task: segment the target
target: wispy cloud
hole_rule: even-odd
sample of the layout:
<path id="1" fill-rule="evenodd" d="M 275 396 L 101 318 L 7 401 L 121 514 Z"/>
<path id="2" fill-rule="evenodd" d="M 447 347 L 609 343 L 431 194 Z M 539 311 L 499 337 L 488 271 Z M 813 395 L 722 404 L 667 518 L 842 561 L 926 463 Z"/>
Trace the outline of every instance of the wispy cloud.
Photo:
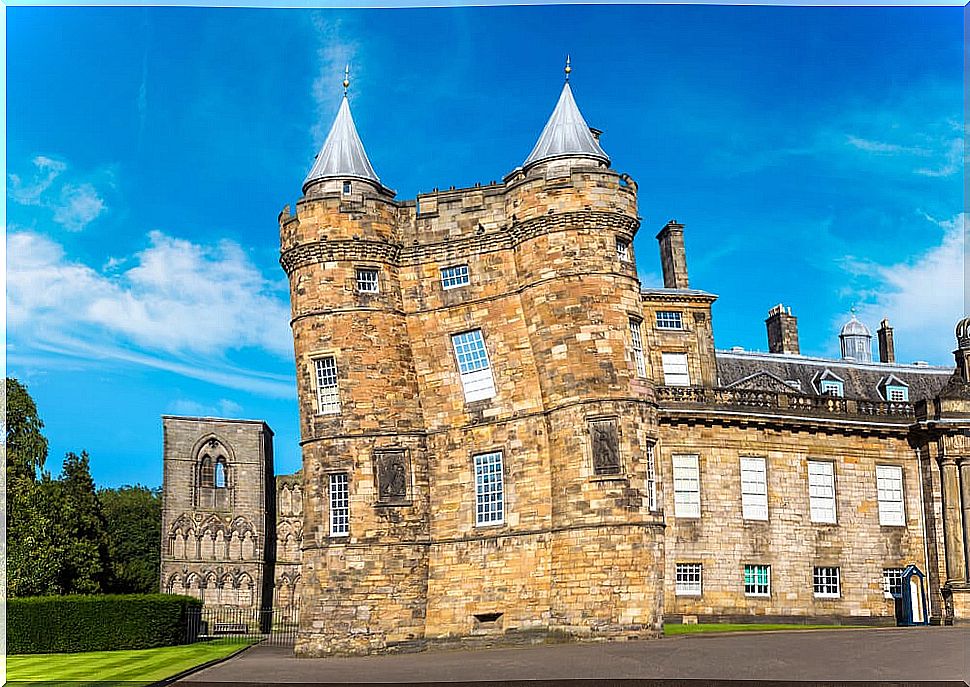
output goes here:
<path id="1" fill-rule="evenodd" d="M 852 294 L 859 302 L 859 318 L 873 325 L 886 316 L 895 328 L 897 350 L 914 358 L 924 358 L 947 364 L 951 362 L 949 354 L 956 342 L 949 337 L 927 336 L 926 332 L 950 332 L 956 323 L 966 312 L 968 300 L 965 266 L 966 232 L 970 215 L 963 213 L 947 220 L 924 217 L 943 233 L 940 242 L 911 260 L 888 265 L 850 258 L 843 260 L 843 267 L 859 284 Z"/>
<path id="2" fill-rule="evenodd" d="M 221 399 L 216 403 L 211 405 L 205 404 L 189 399 L 177 399 L 171 403 L 167 412 L 178 415 L 182 415 L 202 417 L 239 417 L 244 409 L 237 403 L 228 399 Z"/>
<path id="3" fill-rule="evenodd" d="M 68 169 L 67 162 L 38 154 L 33 158 L 32 163 L 35 169 L 30 179 L 26 180 L 19 175 L 12 173 L 8 175 L 10 198 L 20 205 L 43 207 L 53 211 L 53 221 L 70 231 L 80 231 L 100 216 L 106 209 L 106 204 L 100 193 L 92 183 L 63 181 L 63 176 Z"/>
<path id="4" fill-rule="evenodd" d="M 319 12 L 312 15 L 311 21 L 318 46 L 316 54 L 316 74 L 312 86 L 312 96 L 315 104 L 316 116 L 311 131 L 314 144 L 317 148 L 322 145 L 328 132 L 339 103 L 337 96 L 346 65 L 351 67 L 353 80 L 358 81 L 362 75 L 362 66 L 357 59 L 360 51 L 359 45 L 354 41 L 347 38 L 349 32 L 344 21 L 333 19 L 323 12 Z"/>

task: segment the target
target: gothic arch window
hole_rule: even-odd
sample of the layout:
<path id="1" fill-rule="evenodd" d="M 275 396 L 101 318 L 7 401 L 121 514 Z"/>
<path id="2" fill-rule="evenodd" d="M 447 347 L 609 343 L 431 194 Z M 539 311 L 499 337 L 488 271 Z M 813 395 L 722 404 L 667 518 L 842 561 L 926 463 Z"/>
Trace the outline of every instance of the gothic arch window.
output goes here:
<path id="1" fill-rule="evenodd" d="M 224 442 L 214 436 L 210 436 L 202 441 L 196 450 L 197 470 L 197 504 L 199 508 L 224 511 L 232 508 L 233 476 L 232 471 L 232 456 L 229 448 Z"/>

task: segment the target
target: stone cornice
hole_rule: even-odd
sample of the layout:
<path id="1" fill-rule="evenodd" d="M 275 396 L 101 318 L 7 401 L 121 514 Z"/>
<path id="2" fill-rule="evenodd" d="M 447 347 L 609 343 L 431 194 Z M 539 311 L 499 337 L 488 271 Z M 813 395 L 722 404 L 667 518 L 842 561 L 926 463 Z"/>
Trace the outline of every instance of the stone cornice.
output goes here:
<path id="1" fill-rule="evenodd" d="M 333 261 L 377 261 L 392 265 L 415 264 L 432 261 L 453 260 L 466 255 L 511 249 L 523 242 L 541 235 L 563 231 L 576 227 L 613 231 L 631 241 L 639 226 L 638 218 L 615 212 L 579 211 L 548 214 L 520 222 L 513 222 L 510 226 L 442 242 L 405 246 L 401 244 L 368 240 L 348 239 L 315 241 L 296 245 L 281 253 L 280 264 L 288 275 L 298 268 L 317 263 Z"/>

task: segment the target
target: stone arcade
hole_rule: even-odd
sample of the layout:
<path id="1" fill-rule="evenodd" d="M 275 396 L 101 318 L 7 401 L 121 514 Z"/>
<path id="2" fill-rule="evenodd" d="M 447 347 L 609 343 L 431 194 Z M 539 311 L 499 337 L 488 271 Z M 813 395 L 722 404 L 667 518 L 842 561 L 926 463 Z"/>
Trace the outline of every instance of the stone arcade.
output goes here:
<path id="1" fill-rule="evenodd" d="M 711 307 L 717 296 L 689 286 L 682 225 L 672 220 L 658 234 L 664 286 L 641 286 L 631 246 L 639 225 L 636 182 L 616 171 L 577 107 L 568 81 L 532 153 L 500 183 L 428 193 L 402 202 L 378 179 L 357 133 L 346 96 L 294 207 L 280 213 L 281 264 L 289 277 L 303 453 L 302 473 L 273 479 L 271 433 L 263 422 L 166 417 L 162 585 L 166 591 L 198 594 L 208 603 L 297 605 L 301 610 L 296 653 L 310 656 L 403 650 L 452 641 L 533 641 L 554 633 L 593 639 L 656 635 L 665 619 L 788 619 L 891 624 L 895 609 L 890 593 L 905 565 L 915 563 L 928 575 L 933 622 L 970 621 L 970 322 L 957 328 L 956 369 L 896 363 L 891 326 L 884 319 L 878 332 L 879 362 L 873 361 L 871 333 L 854 315 L 842 331 L 840 359 L 800 356 L 796 317 L 783 305 L 771 309 L 766 320 L 769 352 L 715 351 Z"/>

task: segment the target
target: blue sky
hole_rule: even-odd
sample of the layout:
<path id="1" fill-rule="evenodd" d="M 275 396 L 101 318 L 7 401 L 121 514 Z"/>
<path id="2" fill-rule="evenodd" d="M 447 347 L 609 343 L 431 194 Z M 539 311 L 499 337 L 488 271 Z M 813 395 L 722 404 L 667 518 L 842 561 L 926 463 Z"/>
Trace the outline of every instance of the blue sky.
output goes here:
<path id="1" fill-rule="evenodd" d="M 55 473 L 66 450 L 89 450 L 98 484 L 161 483 L 161 414 L 202 414 L 265 419 L 276 432 L 277 472 L 299 468 L 298 425 L 287 286 L 278 262 L 278 212 L 293 200 L 339 105 L 344 63 L 352 68 L 351 106 L 362 138 L 380 178 L 404 199 L 434 188 L 499 180 L 527 157 L 560 92 L 564 55 L 572 54 L 574 96 L 616 167 L 637 179 L 643 222 L 634 247 L 643 284 L 660 284 L 655 232 L 671 217 L 685 224 L 691 285 L 720 294 L 714 312 L 716 346 L 765 350 L 764 318 L 770 306 L 783 301 L 798 316 L 803 354 L 836 356 L 838 327 L 853 305 L 873 328 L 884 315 L 895 325 L 899 359 L 952 365 L 953 326 L 965 311 L 961 8 L 813 8 L 705 6 L 544 6 L 344 11 L 138 8 L 7 8 L 7 374 L 26 381 L 46 423 Z"/>

